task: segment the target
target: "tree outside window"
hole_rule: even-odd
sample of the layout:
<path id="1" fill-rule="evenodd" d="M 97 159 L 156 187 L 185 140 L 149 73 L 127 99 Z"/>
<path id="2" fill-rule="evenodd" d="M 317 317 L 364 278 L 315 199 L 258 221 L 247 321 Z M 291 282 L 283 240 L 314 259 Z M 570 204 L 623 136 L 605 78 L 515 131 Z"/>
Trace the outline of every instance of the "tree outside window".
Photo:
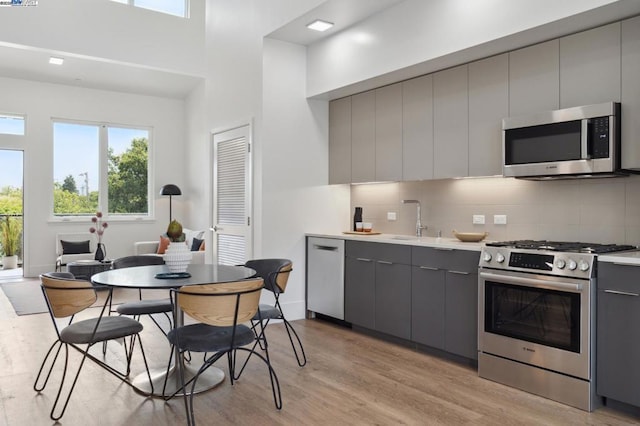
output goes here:
<path id="1" fill-rule="evenodd" d="M 112 215 L 145 216 L 149 214 L 148 160 L 149 138 L 149 130 L 96 124 L 81 124 L 65 122 L 54 122 L 54 216 L 81 216 L 92 215 L 97 211 L 105 211 Z"/>

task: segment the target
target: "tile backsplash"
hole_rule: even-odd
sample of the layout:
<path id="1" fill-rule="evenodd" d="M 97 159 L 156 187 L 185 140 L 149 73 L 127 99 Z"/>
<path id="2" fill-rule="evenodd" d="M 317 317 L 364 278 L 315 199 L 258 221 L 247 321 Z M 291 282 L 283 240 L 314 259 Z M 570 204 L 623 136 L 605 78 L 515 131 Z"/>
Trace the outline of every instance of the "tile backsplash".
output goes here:
<path id="1" fill-rule="evenodd" d="M 363 220 L 373 223 L 374 231 L 386 233 L 411 235 L 415 234 L 416 214 L 416 204 L 401 204 L 401 199 L 418 199 L 422 204 L 422 224 L 428 227 L 423 235 L 436 236 L 440 230 L 443 237 L 452 237 L 452 229 L 462 232 L 489 232 L 488 240 L 540 239 L 640 245 L 640 175 L 621 178 L 544 181 L 531 181 L 508 178 L 453 179 L 412 182 L 351 185 L 351 215 L 356 205 L 363 208 Z M 507 225 L 494 225 L 494 215 L 507 215 Z M 485 225 L 478 225 L 472 223 L 473 215 L 485 215 Z M 396 212 L 397 221 L 391 221 L 387 219 L 387 212 Z"/>

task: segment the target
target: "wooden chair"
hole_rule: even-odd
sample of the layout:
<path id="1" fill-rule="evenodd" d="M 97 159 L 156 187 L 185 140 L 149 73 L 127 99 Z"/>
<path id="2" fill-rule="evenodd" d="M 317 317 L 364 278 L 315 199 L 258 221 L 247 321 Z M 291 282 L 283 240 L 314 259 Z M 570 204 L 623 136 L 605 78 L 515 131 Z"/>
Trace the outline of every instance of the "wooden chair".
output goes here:
<path id="1" fill-rule="evenodd" d="M 246 351 L 259 357 L 268 367 L 274 401 L 277 409 L 281 409 L 282 403 L 278 378 L 270 362 L 268 351 L 263 355 L 245 347 L 255 341 L 256 336 L 252 329 L 243 323 L 249 321 L 257 312 L 263 281 L 259 278 L 220 284 L 209 284 L 193 286 L 185 286 L 173 291 L 178 305 L 184 313 L 200 322 L 177 328 L 168 333 L 169 342 L 181 353 L 188 351 L 206 353 L 204 363 L 193 378 L 185 383 L 184 365 L 178 362 L 179 376 L 183 386 L 166 400 L 181 392 L 183 394 L 188 424 L 195 424 L 193 405 L 193 397 L 197 380 L 202 373 L 219 359 L 226 354 L 228 359 L 230 382 L 234 385 L 235 351 Z M 192 390 L 187 391 L 189 383 Z"/>
<path id="2" fill-rule="evenodd" d="M 172 321 L 169 314 L 173 312 L 173 305 L 169 297 L 165 299 L 143 299 L 142 294 L 142 290 L 139 290 L 139 300 L 137 301 L 123 303 L 117 306 L 116 310 L 118 314 L 133 316 L 137 321 L 143 314 L 148 316 L 166 337 L 167 333 L 164 329 L 153 316 L 155 314 L 164 314 L 169 323 L 169 329 L 172 328 Z M 145 255 L 135 255 L 118 258 L 113 261 L 113 269 L 118 269 L 132 267 L 164 264 L 162 257 Z"/>
<path id="3" fill-rule="evenodd" d="M 252 318 L 252 325 L 257 337 L 257 344 L 260 344 L 261 348 L 266 349 L 264 336 L 265 330 L 270 320 L 282 320 L 289 338 L 296 359 L 300 367 L 306 365 L 306 355 L 301 341 L 297 333 L 291 324 L 286 318 L 280 304 L 279 298 L 281 294 L 285 292 L 289 276 L 292 270 L 292 262 L 288 259 L 257 259 L 246 262 L 245 266 L 255 270 L 257 277 L 263 278 L 265 290 L 272 292 L 275 298 L 275 305 L 260 304 L 259 309 L 260 317 L 257 315 Z M 260 333 L 255 329 L 260 325 Z M 236 378 L 242 373 L 243 366 Z"/>
<path id="4" fill-rule="evenodd" d="M 127 348 L 125 337 L 137 337 L 150 383 L 151 380 L 145 354 L 139 335 L 143 328 L 142 324 L 132 318 L 117 316 L 104 316 L 107 306 L 107 301 L 103 306 L 99 316 L 92 318 L 74 322 L 74 316 L 92 305 L 97 299 L 96 291 L 88 281 L 74 279 L 63 273 L 41 274 L 41 286 L 56 333 L 57 337 L 45 356 L 34 384 L 34 390 L 38 392 L 44 391 L 63 347 L 65 356 L 61 382 L 50 415 L 52 420 L 59 420 L 64 414 L 84 363 L 87 358 L 93 361 L 124 382 L 133 387 L 126 379 L 130 373 L 133 345 Z M 89 353 L 90 349 L 94 344 L 122 338 L 126 363 L 126 371 L 120 371 Z M 67 369 L 69 362 L 69 346 L 82 354 L 82 358 L 63 403 L 60 398 L 65 386 Z M 70 318 L 67 326 L 58 326 L 57 318 Z"/>

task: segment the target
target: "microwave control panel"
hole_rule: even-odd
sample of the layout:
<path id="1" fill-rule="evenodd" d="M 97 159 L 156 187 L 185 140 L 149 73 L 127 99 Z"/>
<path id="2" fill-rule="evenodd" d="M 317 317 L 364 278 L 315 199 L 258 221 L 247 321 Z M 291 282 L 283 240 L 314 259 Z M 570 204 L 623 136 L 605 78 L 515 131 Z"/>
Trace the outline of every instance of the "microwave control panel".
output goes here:
<path id="1" fill-rule="evenodd" d="M 609 117 L 607 116 L 589 119 L 591 149 L 592 147 L 592 158 L 608 158 L 610 154 L 609 149 Z"/>

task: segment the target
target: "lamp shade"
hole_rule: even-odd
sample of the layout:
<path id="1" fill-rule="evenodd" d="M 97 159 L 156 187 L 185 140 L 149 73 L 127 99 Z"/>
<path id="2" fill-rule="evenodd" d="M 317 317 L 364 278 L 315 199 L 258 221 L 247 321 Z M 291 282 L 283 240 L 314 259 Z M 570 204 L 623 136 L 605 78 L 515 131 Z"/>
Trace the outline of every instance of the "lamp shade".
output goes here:
<path id="1" fill-rule="evenodd" d="M 168 184 L 166 185 L 165 185 L 161 188 L 160 195 L 167 195 L 172 196 L 177 195 L 181 195 L 181 191 L 179 187 L 173 184 Z"/>

